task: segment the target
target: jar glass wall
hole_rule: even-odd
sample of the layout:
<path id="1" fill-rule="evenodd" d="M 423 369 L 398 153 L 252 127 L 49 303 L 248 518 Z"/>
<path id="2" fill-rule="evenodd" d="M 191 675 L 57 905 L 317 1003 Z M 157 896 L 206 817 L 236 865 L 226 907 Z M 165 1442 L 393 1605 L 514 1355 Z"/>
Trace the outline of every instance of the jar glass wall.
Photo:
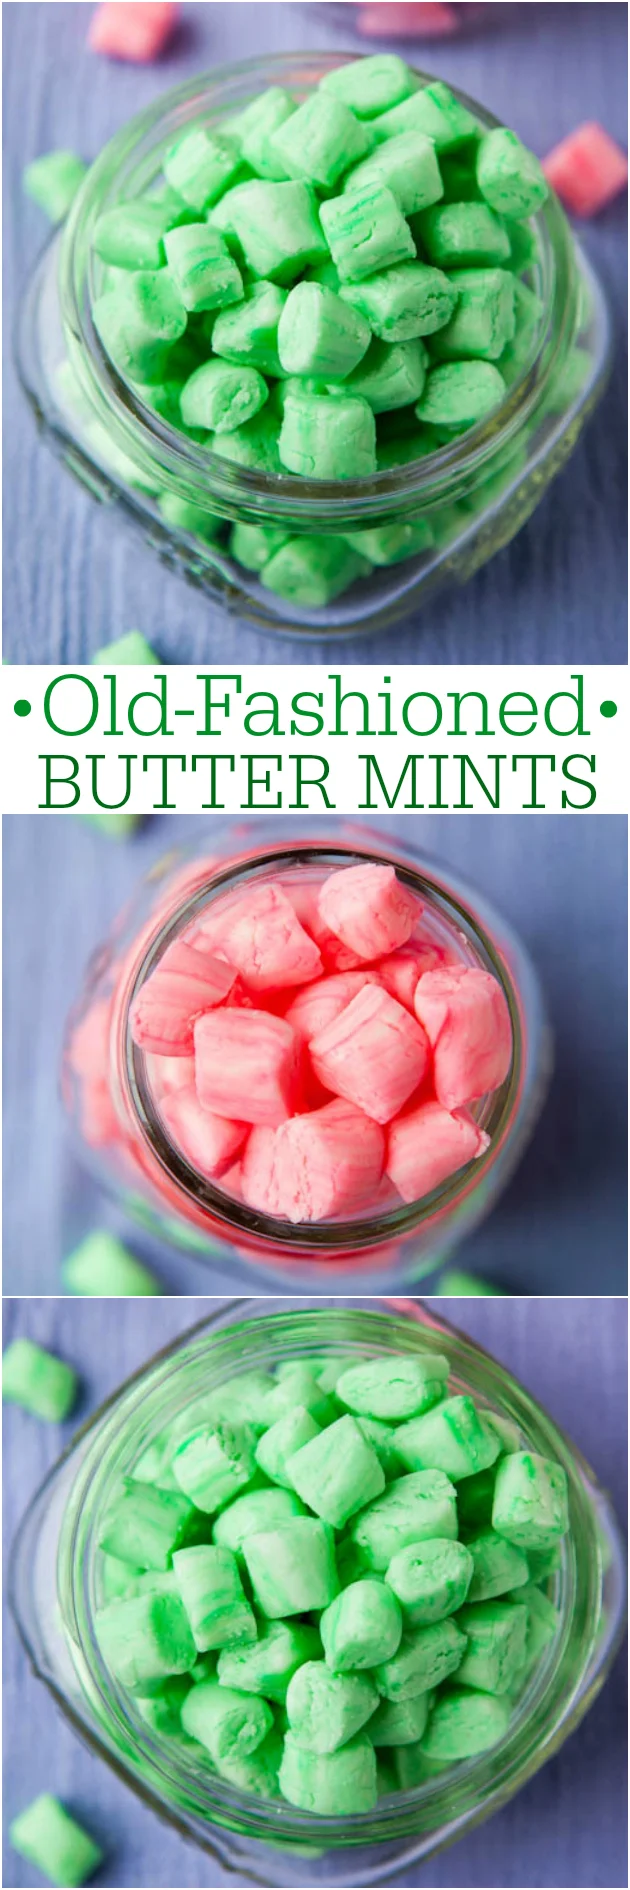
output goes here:
<path id="1" fill-rule="evenodd" d="M 386 1302 L 314 1302 L 231 1302 L 148 1363 L 86 1425 L 34 1499 L 14 1546 L 10 1585 L 13 1612 L 33 1665 L 81 1734 L 161 1815 L 247 1881 L 293 1886 L 297 1872 L 306 1886 L 322 1881 L 322 1854 L 327 1884 L 380 1882 L 404 1864 L 427 1856 L 499 1807 L 549 1758 L 579 1721 L 603 1683 L 621 1634 L 624 1597 L 623 1555 L 618 1529 L 607 1498 L 576 1448 L 503 1367 L 425 1308 L 414 1321 L 392 1314 Z M 132 1473 L 151 1440 L 203 1390 L 204 1395 L 237 1374 L 326 1349 L 350 1357 L 423 1352 L 448 1352 L 452 1387 L 516 1422 L 527 1447 L 564 1465 L 568 1477 L 571 1527 L 547 1590 L 559 1614 L 558 1630 L 518 1701 L 505 1737 L 491 1752 L 453 1767 L 415 1789 L 380 1801 L 373 1813 L 341 1819 L 315 1819 L 283 1802 L 265 1802 L 241 1793 L 152 1733 L 105 1665 L 98 1648 L 93 1621 L 102 1599 L 102 1558 L 97 1543 L 104 1513 L 121 1476 Z"/>
<path id="2" fill-rule="evenodd" d="M 104 270 L 91 248 L 95 224 L 101 212 L 152 187 L 172 138 L 192 119 L 215 127 L 267 87 L 280 84 L 300 100 L 339 59 L 318 55 L 283 55 L 212 72 L 170 94 L 119 133 L 91 168 L 64 230 L 53 237 L 32 278 L 19 323 L 19 365 L 22 381 L 47 438 L 95 496 L 124 514 L 148 539 L 160 556 L 236 614 L 276 633 L 336 636 L 379 629 L 411 612 L 446 579 L 461 583 L 519 531 L 570 452 L 603 386 L 609 347 L 608 317 L 600 289 L 553 196 L 532 221 L 537 256 L 524 278 L 543 304 L 540 323 L 502 403 L 486 421 L 429 454 L 362 479 L 327 484 L 235 465 L 175 430 L 119 379 L 99 341 L 91 315 Z M 391 562 L 374 563 L 333 597 L 281 596 L 270 590 L 259 573 L 234 562 L 228 528 L 233 523 L 264 525 L 296 538 L 315 534 L 345 541 L 348 534 L 388 527 Z M 459 94 L 485 128 L 496 123 L 489 113 Z"/>
<path id="3" fill-rule="evenodd" d="M 349 821 L 336 826 L 334 845 L 320 823 L 289 818 L 241 823 L 228 819 L 212 823 L 212 858 L 198 856 L 198 845 L 157 865 L 92 962 L 68 1027 L 61 1089 L 84 1158 L 130 1213 L 151 1225 L 166 1240 L 194 1248 L 209 1261 L 230 1247 L 238 1284 L 255 1270 L 265 1284 L 302 1284 L 322 1290 L 348 1273 L 377 1290 L 395 1280 L 415 1280 L 428 1271 L 488 1213 L 520 1158 L 541 1106 L 550 1062 L 550 1038 L 535 974 L 522 946 L 482 898 L 420 851 Z M 337 868 L 370 862 L 393 865 L 400 881 L 422 904 L 422 936 L 458 962 L 483 968 L 498 980 L 508 1008 L 512 1035 L 511 1068 L 502 1086 L 472 1105 L 472 1115 L 488 1140 L 485 1151 L 420 1200 L 407 1203 L 387 1196 L 352 1216 L 296 1225 L 247 1206 L 219 1182 L 203 1178 L 178 1150 L 164 1125 L 150 1061 L 131 1039 L 130 1007 L 168 946 L 236 890 L 270 883 L 304 889 Z"/>

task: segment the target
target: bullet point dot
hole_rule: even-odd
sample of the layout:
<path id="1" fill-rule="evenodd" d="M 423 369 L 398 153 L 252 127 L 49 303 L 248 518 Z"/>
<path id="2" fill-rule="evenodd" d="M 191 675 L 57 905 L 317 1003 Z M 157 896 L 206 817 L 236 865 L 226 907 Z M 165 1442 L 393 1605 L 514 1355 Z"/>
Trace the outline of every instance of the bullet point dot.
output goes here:
<path id="1" fill-rule="evenodd" d="M 611 700 L 606 700 L 600 704 L 600 712 L 602 716 L 608 719 L 612 719 L 617 714 L 617 706 L 615 702 Z"/>
<path id="2" fill-rule="evenodd" d="M 20 717 L 25 717 L 29 715 L 31 711 L 31 703 L 26 699 L 18 699 L 14 704 L 14 713 Z"/>

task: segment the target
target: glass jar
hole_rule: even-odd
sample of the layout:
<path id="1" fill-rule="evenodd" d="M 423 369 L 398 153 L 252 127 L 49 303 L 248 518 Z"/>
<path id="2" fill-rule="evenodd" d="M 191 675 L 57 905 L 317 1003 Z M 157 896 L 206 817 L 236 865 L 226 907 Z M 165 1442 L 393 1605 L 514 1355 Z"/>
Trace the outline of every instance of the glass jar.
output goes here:
<path id="1" fill-rule="evenodd" d="M 418 850 L 350 821 L 336 825 L 334 844 L 320 822 L 279 817 L 271 821 L 212 821 L 212 857 L 199 857 L 199 842 L 154 866 L 134 901 L 90 963 L 81 995 L 68 1023 L 61 1089 L 82 1153 L 101 1180 L 121 1197 L 125 1208 L 168 1241 L 194 1248 L 209 1261 L 230 1257 L 230 1278 L 247 1281 L 253 1266 L 268 1282 L 295 1286 L 298 1275 L 309 1286 L 323 1290 L 346 1273 L 374 1288 L 423 1276 L 488 1213 L 521 1155 L 540 1108 L 550 1064 L 550 1039 L 535 974 L 520 944 L 480 897 Z M 489 1139 L 484 1153 L 411 1206 L 389 1200 L 346 1219 L 294 1225 L 236 1201 L 218 1181 L 203 1180 L 173 1144 L 161 1119 L 147 1057 L 132 1041 L 129 1019 L 132 1002 L 168 945 L 201 916 L 207 922 L 214 903 L 240 887 L 272 881 L 303 887 L 337 867 L 386 861 L 422 903 L 422 935 L 451 957 L 491 972 L 501 985 L 510 1014 L 513 1042 L 512 1066 L 503 1086 L 471 1106 L 471 1112 Z"/>
<path id="2" fill-rule="evenodd" d="M 294 1886 L 297 1851 L 302 1885 L 321 1884 L 324 1855 L 326 1885 L 373 1884 L 434 1853 L 503 1805 L 556 1750 L 581 1719 L 602 1686 L 618 1645 L 623 1621 L 624 1573 L 622 1542 L 609 1500 L 574 1444 L 499 1363 L 420 1305 L 413 1319 L 396 1316 L 385 1303 L 258 1301 L 230 1302 L 155 1357 L 98 1410 L 67 1450 L 30 1506 L 14 1545 L 10 1577 L 11 1608 L 31 1663 L 79 1734 L 164 1818 L 246 1883 Z M 518 1424 L 526 1447 L 563 1464 L 569 1481 L 570 1533 L 562 1542 L 559 1566 L 547 1585 L 560 1619 L 557 1630 L 516 1704 L 507 1734 L 490 1752 L 445 1770 L 418 1788 L 380 1800 L 373 1812 L 344 1818 L 314 1818 L 281 1801 L 262 1801 L 233 1788 L 148 1728 L 133 1701 L 107 1669 L 97 1643 L 93 1617 L 103 1601 L 102 1557 L 97 1546 L 103 1516 L 121 1477 L 132 1473 L 152 1439 L 196 1398 L 237 1374 L 326 1349 L 351 1357 L 431 1350 L 449 1353 L 452 1392 L 464 1392 Z"/>
<path id="3" fill-rule="evenodd" d="M 151 189 L 169 145 L 191 120 L 217 127 L 268 86 L 281 85 L 300 101 L 343 56 L 296 54 L 261 58 L 208 73 L 159 99 L 114 137 L 92 166 L 63 229 L 53 235 L 33 275 L 22 307 L 17 361 L 22 382 L 48 441 L 97 498 L 122 512 L 145 536 L 161 557 L 230 611 L 271 632 L 328 637 L 382 629 L 418 607 L 445 579 L 462 583 L 516 534 L 564 463 L 602 390 L 609 350 L 609 322 L 602 293 L 554 195 L 532 221 L 538 256 L 525 279 L 544 305 L 539 330 L 500 407 L 478 426 L 425 456 L 362 479 L 328 483 L 244 468 L 220 457 L 173 428 L 119 379 L 98 338 L 91 314 L 105 268 L 91 247 L 96 220 L 106 209 Z M 377 527 L 410 527 L 394 563 L 367 566 L 363 576 L 321 609 L 274 596 L 254 572 L 235 562 L 215 526 L 218 520 L 275 527 L 285 535 L 344 535 Z M 498 122 L 476 103 L 457 93 L 486 128 Z M 171 521 L 187 516 L 188 530 Z"/>

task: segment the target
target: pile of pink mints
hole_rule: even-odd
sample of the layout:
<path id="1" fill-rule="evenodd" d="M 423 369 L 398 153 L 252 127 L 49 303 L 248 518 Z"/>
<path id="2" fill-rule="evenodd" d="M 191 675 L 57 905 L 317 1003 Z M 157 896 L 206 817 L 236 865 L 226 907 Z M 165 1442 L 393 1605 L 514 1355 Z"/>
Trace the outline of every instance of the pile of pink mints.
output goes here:
<path id="1" fill-rule="evenodd" d="M 132 1040 L 145 1053 L 147 1078 L 168 1137 L 194 1170 L 249 1207 L 295 1224 L 350 1217 L 418 1201 L 483 1152 L 489 1142 L 468 1107 L 504 1083 L 511 1065 L 512 1037 L 508 1005 L 498 980 L 482 967 L 455 961 L 418 927 L 423 906 L 390 865 L 367 863 L 334 870 L 318 884 L 308 876 L 257 881 L 212 902 L 167 949 L 131 1004 Z"/>

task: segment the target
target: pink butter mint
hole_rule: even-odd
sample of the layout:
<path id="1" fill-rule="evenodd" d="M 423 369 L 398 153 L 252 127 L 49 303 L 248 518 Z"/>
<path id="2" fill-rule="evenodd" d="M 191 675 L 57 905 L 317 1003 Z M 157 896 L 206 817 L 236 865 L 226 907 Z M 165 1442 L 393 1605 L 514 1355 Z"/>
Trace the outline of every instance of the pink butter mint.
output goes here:
<path id="1" fill-rule="evenodd" d="M 443 960 L 444 954 L 430 945 L 418 945 L 417 947 L 396 951 L 376 966 L 379 980 L 390 995 L 407 1009 L 413 1012 L 415 993 L 420 976 L 425 972 L 438 966 Z"/>
<path id="2" fill-rule="evenodd" d="M 300 1040 L 307 1044 L 337 1019 L 355 997 L 369 985 L 381 985 L 381 978 L 378 969 L 366 968 L 358 972 L 353 971 L 327 977 L 298 994 L 285 1012 L 285 1017 Z"/>
<path id="3" fill-rule="evenodd" d="M 103 997 L 96 1000 L 76 1025 L 72 1036 L 70 1050 L 70 1062 L 73 1072 L 79 1077 L 88 1077 L 93 1080 L 106 1078 L 109 1065 L 109 1043 L 112 1009 L 112 998 Z"/>
<path id="4" fill-rule="evenodd" d="M 253 1207 L 297 1224 L 341 1216 L 375 1200 L 383 1170 L 385 1146 L 383 1131 L 362 1112 L 343 1100 L 335 1100 L 308 1115 L 296 1116 L 276 1130 L 254 1129 L 246 1146 L 241 1169 L 241 1185 L 244 1200 Z"/>
<path id="5" fill-rule="evenodd" d="M 194 1083 L 190 1087 L 182 1088 L 164 1098 L 160 1112 L 163 1123 L 172 1140 L 194 1169 L 204 1176 L 211 1179 L 220 1174 L 239 1152 L 249 1132 L 249 1124 L 217 1115 L 201 1106 Z"/>
<path id="6" fill-rule="evenodd" d="M 430 1061 L 429 1041 L 424 1030 L 383 988 L 369 985 L 353 999 L 336 1020 L 311 1041 L 310 1052 L 314 1072 L 326 1088 L 354 1103 L 376 1122 L 385 1124 L 392 1120 L 423 1080 Z"/>
<path id="7" fill-rule="evenodd" d="M 146 1053 L 145 1058 L 145 1067 L 147 1079 L 154 1098 L 161 1103 L 163 1098 L 193 1086 L 195 1082 L 195 1064 L 194 1055 L 186 1056 L 169 1056 Z"/>
<path id="8" fill-rule="evenodd" d="M 141 5 L 132 0 L 105 0 L 96 9 L 91 21 L 88 40 L 91 50 L 119 60 L 134 63 L 149 63 L 158 59 L 173 34 L 181 8 L 171 0 L 142 0 Z"/>
<path id="9" fill-rule="evenodd" d="M 323 975 L 323 965 L 317 945 L 300 923 L 293 906 L 279 886 L 268 884 L 246 889 L 200 923 L 196 940 L 199 950 L 206 940 L 211 949 L 224 956 L 238 971 L 249 990 L 262 993 L 283 986 L 304 984 Z"/>
<path id="10" fill-rule="evenodd" d="M 342 870 L 332 875 L 323 883 L 319 896 L 319 912 L 324 922 L 339 939 L 362 960 L 369 962 L 396 949 L 406 943 L 422 908 L 420 903 L 398 879 L 393 867 L 367 864 Z"/>
<path id="11" fill-rule="evenodd" d="M 510 1069 L 512 1053 L 512 1032 L 507 1002 L 496 978 L 479 967 L 451 966 L 426 972 L 419 980 L 414 999 L 415 1013 L 432 1046 L 434 1083 L 437 1100 L 448 1110 L 453 1110 L 496 1089 L 505 1081 Z"/>
<path id="12" fill-rule="evenodd" d="M 586 218 L 595 215 L 628 186 L 628 159 L 626 154 L 596 120 L 584 123 L 554 147 L 544 160 L 542 167 L 549 182 L 567 209 L 576 216 Z"/>
<path id="13" fill-rule="evenodd" d="M 385 1171 L 404 1202 L 411 1203 L 430 1193 L 452 1174 L 482 1153 L 489 1143 L 489 1138 L 472 1119 L 462 1113 L 452 1114 L 437 1102 L 428 1100 L 390 1124 Z"/>
<path id="14" fill-rule="evenodd" d="M 299 1094 L 299 1065 L 297 1040 L 291 1027 L 282 1019 L 264 1011 L 222 1008 L 199 1018 L 194 1031 L 197 1094 L 202 1107 L 230 1120 L 276 1127 L 293 1113 Z"/>
<path id="15" fill-rule="evenodd" d="M 193 1049 L 193 1032 L 195 1020 L 213 1007 L 224 1002 L 235 980 L 236 970 L 222 959 L 200 952 L 180 938 L 167 948 L 153 973 L 132 1002 L 130 1024 L 134 1042 L 146 1051 L 169 1056 L 188 1056 Z"/>
<path id="16" fill-rule="evenodd" d="M 112 998 L 103 998 L 97 1000 L 75 1026 L 69 1049 L 68 1065 L 79 1086 L 81 1129 L 87 1143 L 92 1148 L 103 1147 L 119 1138 L 119 1128 L 111 1097 L 109 1075 Z"/>
<path id="17" fill-rule="evenodd" d="M 287 895 L 302 926 L 317 944 L 325 972 L 332 974 L 343 973 L 362 967 L 365 961 L 356 951 L 350 950 L 326 923 L 321 913 L 319 903 L 319 888 L 306 882 L 302 885 L 292 884 L 287 889 Z"/>
<path id="18" fill-rule="evenodd" d="M 425 0 L 425 4 L 399 4 L 393 0 L 388 5 L 378 4 L 361 6 L 357 23 L 357 31 L 368 38 L 441 38 L 450 36 L 458 31 L 460 22 L 456 8 L 452 5 L 438 3 L 438 0 Z"/>

